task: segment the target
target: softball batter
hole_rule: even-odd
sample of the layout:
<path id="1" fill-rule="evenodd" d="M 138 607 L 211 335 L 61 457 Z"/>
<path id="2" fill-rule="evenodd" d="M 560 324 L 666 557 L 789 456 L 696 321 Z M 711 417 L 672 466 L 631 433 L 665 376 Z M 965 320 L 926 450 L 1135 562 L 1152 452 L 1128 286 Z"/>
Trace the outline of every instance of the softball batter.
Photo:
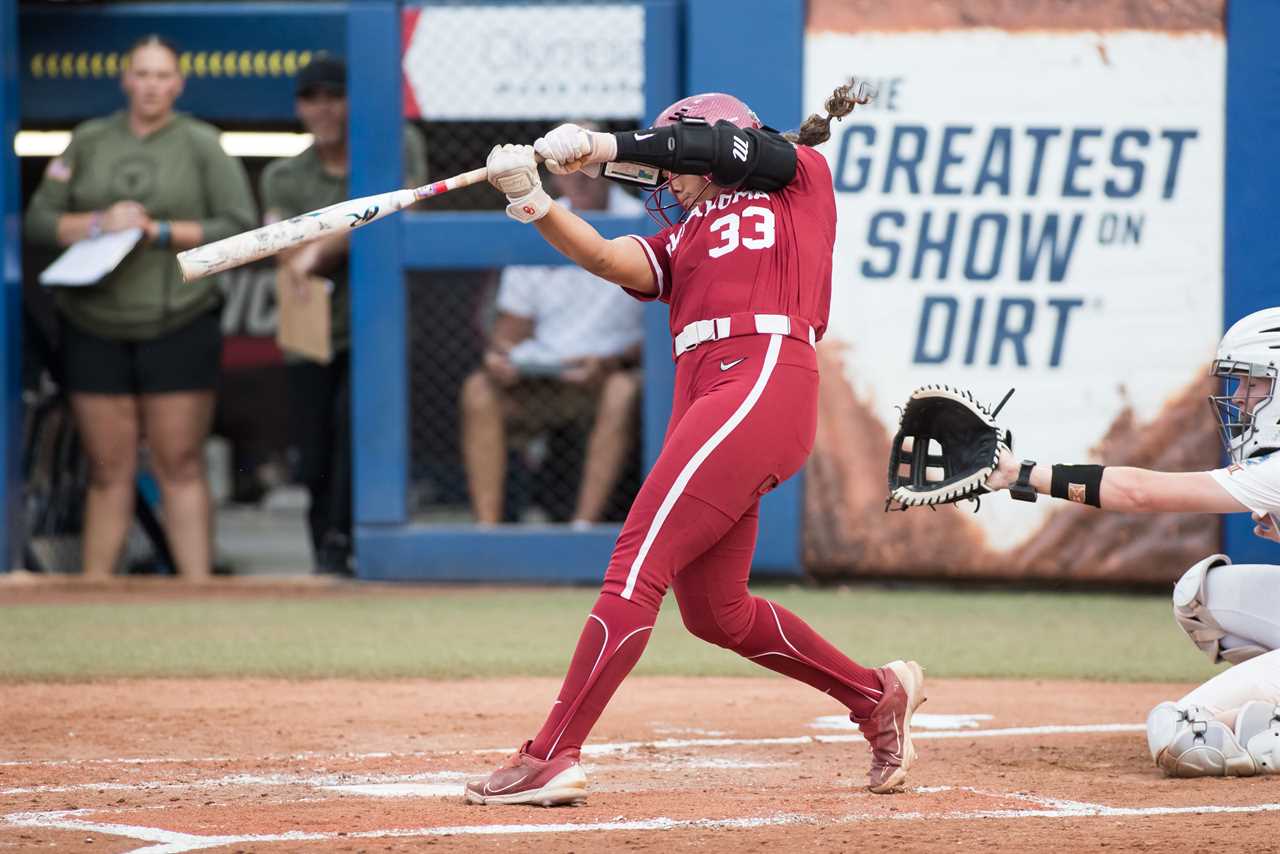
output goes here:
<path id="1" fill-rule="evenodd" d="M 469 803 L 559 805 L 584 799 L 588 784 L 579 763 L 580 748 L 612 695 L 641 656 L 667 588 L 673 588 L 685 626 L 695 635 L 829 694 L 847 707 L 872 748 L 870 790 L 881 794 L 901 788 L 914 755 L 910 734 L 911 715 L 924 699 L 922 671 L 915 662 L 896 661 L 874 670 L 852 661 L 791 612 L 749 593 L 748 576 L 757 534 L 759 498 L 802 467 L 815 436 L 818 375 L 814 347 L 827 325 L 836 216 L 831 174 L 824 158 L 811 147 L 830 138 L 830 119 L 849 113 L 858 101 L 846 85 L 827 100 L 825 117 L 814 115 L 790 139 L 764 127 L 743 101 L 716 92 L 688 97 L 663 110 L 651 128 L 609 135 L 563 124 L 531 146 L 496 146 L 487 161 L 490 182 L 509 197 L 508 215 L 535 226 L 549 243 L 585 269 L 624 288 L 637 299 L 669 302 L 677 372 L 672 412 L 661 453 L 635 500 L 614 549 L 599 598 L 589 614 L 557 699 L 541 729 L 500 769 L 466 787 Z M 660 191 L 668 188 L 684 213 L 656 235 L 604 239 L 587 223 L 549 198 L 539 183 L 535 151 L 553 174 L 585 169 L 596 175 L 603 164 L 627 164 L 632 173 L 660 172 L 667 180 L 651 198 L 655 213 L 665 218 Z"/>

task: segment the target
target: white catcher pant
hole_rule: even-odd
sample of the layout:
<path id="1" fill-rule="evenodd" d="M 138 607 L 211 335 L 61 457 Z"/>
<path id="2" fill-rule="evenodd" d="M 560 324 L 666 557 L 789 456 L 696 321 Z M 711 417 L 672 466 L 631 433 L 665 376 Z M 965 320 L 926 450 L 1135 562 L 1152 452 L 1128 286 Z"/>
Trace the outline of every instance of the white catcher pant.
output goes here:
<path id="1" fill-rule="evenodd" d="M 1215 713 L 1238 708 L 1251 699 L 1280 704 L 1280 565 L 1227 565 L 1213 568 L 1208 572 L 1205 589 L 1205 606 L 1227 635 L 1222 642 L 1224 648 L 1255 644 L 1271 651 L 1230 667 L 1181 698 L 1177 705 L 1195 704 L 1207 707 Z"/>

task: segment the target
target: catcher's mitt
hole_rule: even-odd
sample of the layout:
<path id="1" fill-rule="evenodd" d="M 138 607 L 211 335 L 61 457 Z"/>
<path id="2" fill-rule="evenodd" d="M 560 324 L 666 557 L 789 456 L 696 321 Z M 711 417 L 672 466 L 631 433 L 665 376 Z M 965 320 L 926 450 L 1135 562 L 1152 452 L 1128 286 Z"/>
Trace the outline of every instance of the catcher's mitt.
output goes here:
<path id="1" fill-rule="evenodd" d="M 1012 434 L 996 425 L 995 417 L 1013 392 L 1012 388 L 992 411 L 976 400 L 970 392 L 939 385 L 929 385 L 914 390 L 902 410 L 899 429 L 891 444 L 888 475 L 889 498 L 885 509 L 897 504 L 902 509 L 918 506 L 945 504 L 971 499 L 988 492 L 984 485 L 999 461 L 999 450 L 1002 445 L 1012 450 Z"/>

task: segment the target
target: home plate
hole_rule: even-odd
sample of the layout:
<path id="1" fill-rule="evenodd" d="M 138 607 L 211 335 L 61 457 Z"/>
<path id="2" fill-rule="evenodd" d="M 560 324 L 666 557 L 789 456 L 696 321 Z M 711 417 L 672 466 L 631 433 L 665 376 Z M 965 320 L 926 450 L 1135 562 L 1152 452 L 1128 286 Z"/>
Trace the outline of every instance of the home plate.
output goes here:
<path id="1" fill-rule="evenodd" d="M 975 729 L 979 727 L 979 722 L 992 720 L 992 714 L 938 714 L 916 713 L 912 718 L 912 727 L 930 730 L 948 730 Z M 832 715 L 817 717 L 809 726 L 815 729 L 855 729 L 854 725 L 847 715 Z"/>
<path id="2" fill-rule="evenodd" d="M 354 794 L 375 797 L 463 797 L 463 785 L 458 783 L 446 784 L 418 783 L 388 783 L 386 784 L 334 785 L 321 787 L 326 790 L 347 794 Z"/>

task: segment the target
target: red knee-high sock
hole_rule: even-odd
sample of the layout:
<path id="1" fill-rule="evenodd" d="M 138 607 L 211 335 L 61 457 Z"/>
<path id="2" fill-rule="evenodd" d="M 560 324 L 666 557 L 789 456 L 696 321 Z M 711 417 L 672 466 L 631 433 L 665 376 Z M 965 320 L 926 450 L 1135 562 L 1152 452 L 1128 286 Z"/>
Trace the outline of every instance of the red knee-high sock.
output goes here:
<path id="1" fill-rule="evenodd" d="M 535 757 L 545 759 L 569 749 L 579 749 L 617 688 L 639 659 L 646 645 L 657 616 L 656 610 L 608 593 L 602 593 L 591 611 L 576 648 L 557 700 L 541 730 L 533 740 L 528 752 Z"/>
<path id="2" fill-rule="evenodd" d="M 849 709 L 855 718 L 867 718 L 882 695 L 883 685 L 877 672 L 857 664 L 824 639 L 800 618 L 780 606 L 759 597 L 752 597 L 755 611 L 751 627 L 745 638 L 734 647 L 735 652 L 765 667 L 810 685 L 831 695 Z"/>

